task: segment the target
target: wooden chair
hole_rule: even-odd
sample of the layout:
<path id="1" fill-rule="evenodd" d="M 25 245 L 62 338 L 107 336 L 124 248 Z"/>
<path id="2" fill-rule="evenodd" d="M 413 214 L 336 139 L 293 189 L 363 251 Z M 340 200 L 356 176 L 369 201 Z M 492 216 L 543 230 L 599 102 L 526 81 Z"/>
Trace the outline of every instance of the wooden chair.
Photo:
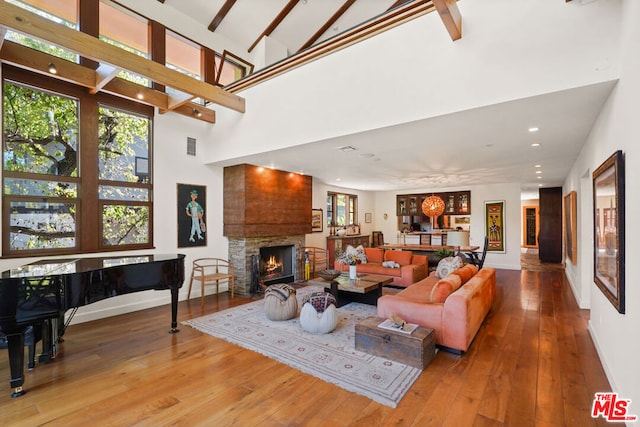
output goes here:
<path id="1" fill-rule="evenodd" d="M 374 248 L 384 245 L 384 241 L 383 232 L 381 231 L 373 231 L 372 234 L 372 240 L 371 247 Z"/>
<path id="2" fill-rule="evenodd" d="M 482 252 L 480 256 L 475 252 L 466 252 L 467 257 L 466 261 L 476 265 L 480 270 L 483 266 L 486 255 L 488 246 L 488 236 L 485 236 L 484 241 L 484 246 Z"/>
<path id="3" fill-rule="evenodd" d="M 201 258 L 193 261 L 193 266 L 189 286 L 188 295 L 187 299 L 189 299 L 193 281 L 196 280 L 201 282 L 201 304 L 204 305 L 204 292 L 205 284 L 209 282 L 215 282 L 218 294 L 220 281 L 227 281 L 232 298 L 234 295 L 234 265 L 227 260 L 216 258 Z"/>

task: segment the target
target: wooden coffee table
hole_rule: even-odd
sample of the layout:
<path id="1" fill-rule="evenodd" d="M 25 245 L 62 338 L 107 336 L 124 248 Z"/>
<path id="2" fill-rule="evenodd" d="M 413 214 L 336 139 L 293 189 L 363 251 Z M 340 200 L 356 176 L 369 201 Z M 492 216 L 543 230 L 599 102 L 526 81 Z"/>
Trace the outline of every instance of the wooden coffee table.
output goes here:
<path id="1" fill-rule="evenodd" d="M 387 276 L 368 274 L 359 274 L 357 279 L 353 280 L 349 279 L 348 272 L 330 282 L 321 278 L 314 278 L 307 281 L 308 285 L 322 286 L 328 290 L 336 299 L 338 308 L 350 302 L 357 302 L 372 305 L 377 305 L 377 300 L 382 294 L 382 289 L 383 285 L 391 283 L 393 279 Z"/>

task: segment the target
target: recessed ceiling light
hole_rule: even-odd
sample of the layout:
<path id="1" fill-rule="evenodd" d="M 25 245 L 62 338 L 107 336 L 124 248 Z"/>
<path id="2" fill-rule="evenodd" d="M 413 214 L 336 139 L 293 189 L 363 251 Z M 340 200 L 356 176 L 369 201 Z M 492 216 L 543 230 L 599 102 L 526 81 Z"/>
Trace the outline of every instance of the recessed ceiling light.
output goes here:
<path id="1" fill-rule="evenodd" d="M 530 127 L 528 130 L 528 131 L 534 133 L 532 132 L 536 132 L 540 129 L 537 127 Z"/>
<path id="2" fill-rule="evenodd" d="M 538 168 L 542 167 L 541 166 L 540 164 L 537 164 L 533 167 Z"/>
<path id="3" fill-rule="evenodd" d="M 540 187 L 541 187 L 544 185 L 541 183 L 537 185 Z"/>
<path id="4" fill-rule="evenodd" d="M 539 142 L 535 142 L 530 145 L 533 147 L 539 147 L 540 145 L 540 143 Z"/>
<path id="5" fill-rule="evenodd" d="M 336 178 L 336 181 L 339 182 L 341 181 L 341 178 Z"/>
<path id="6" fill-rule="evenodd" d="M 542 179 L 542 177 L 540 176 L 538 176 L 537 179 Z"/>
<path id="7" fill-rule="evenodd" d="M 543 172 L 539 170 L 535 172 L 537 173 L 535 174 L 540 174 Z"/>

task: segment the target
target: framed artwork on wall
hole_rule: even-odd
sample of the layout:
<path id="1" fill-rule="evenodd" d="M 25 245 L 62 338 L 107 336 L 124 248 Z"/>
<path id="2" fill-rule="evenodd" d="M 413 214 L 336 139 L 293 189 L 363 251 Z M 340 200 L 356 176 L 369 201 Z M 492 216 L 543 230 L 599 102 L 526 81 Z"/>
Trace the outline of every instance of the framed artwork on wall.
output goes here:
<path id="1" fill-rule="evenodd" d="M 207 245 L 207 233 L 205 216 L 206 198 L 206 186 L 189 184 L 183 184 L 177 183 L 177 233 L 178 247 L 198 247 Z"/>
<path id="2" fill-rule="evenodd" d="M 372 214 L 370 213 L 365 213 L 365 223 L 371 223 L 372 221 Z"/>
<path id="3" fill-rule="evenodd" d="M 488 244 L 487 251 L 497 253 L 505 253 L 505 201 L 485 201 L 485 235 L 488 236 Z"/>
<path id="4" fill-rule="evenodd" d="M 625 260 L 625 194 L 624 171 L 624 159 L 622 151 L 617 151 L 612 155 L 593 172 L 594 229 L 594 282 L 617 310 L 621 314 L 625 314 L 625 276 L 624 272 Z"/>
<path id="5" fill-rule="evenodd" d="M 312 232 L 322 232 L 323 230 L 323 210 L 321 209 L 312 209 L 312 216 L 311 220 L 312 224 Z"/>
<path id="6" fill-rule="evenodd" d="M 565 244 L 567 257 L 571 260 L 572 264 L 577 265 L 577 195 L 576 191 L 572 191 L 564 197 L 564 211 L 565 233 Z"/>

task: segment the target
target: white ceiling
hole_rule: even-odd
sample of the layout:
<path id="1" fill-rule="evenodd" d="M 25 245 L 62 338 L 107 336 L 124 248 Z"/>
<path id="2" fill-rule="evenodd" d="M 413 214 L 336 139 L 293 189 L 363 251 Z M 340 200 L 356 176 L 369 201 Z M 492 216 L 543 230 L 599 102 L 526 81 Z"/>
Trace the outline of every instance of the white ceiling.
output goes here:
<path id="1" fill-rule="evenodd" d="M 430 188 L 463 187 L 469 185 L 503 183 L 520 183 L 524 198 L 537 198 L 538 186 L 561 186 L 579 153 L 603 105 L 615 85 L 614 81 L 512 101 L 433 118 L 269 152 L 227 160 L 225 164 L 247 163 L 308 174 L 328 184 L 355 189 L 376 191 Z M 338 149 L 349 145 L 357 150 L 344 152 Z M 532 134 L 527 130 L 534 125 L 540 129 Z M 540 142 L 540 147 L 531 147 L 532 142 Z"/>
<path id="2" fill-rule="evenodd" d="M 287 149 L 231 159 L 219 164 L 248 163 L 308 174 L 328 184 L 353 189 L 378 191 L 460 187 L 485 183 L 520 183 L 523 198 L 537 198 L 538 186 L 558 186 L 562 184 L 579 153 L 605 101 L 615 85 L 615 81 L 603 83 L 494 105 L 404 124 L 307 144 Z M 237 0 L 215 32 L 248 49 L 288 2 L 288 0 Z M 301 0 L 270 36 L 294 53 L 344 4 L 344 0 Z M 368 0 L 356 2 L 323 36 L 320 41 L 383 12 L 393 4 L 395 0 Z M 224 0 L 165 0 L 163 7 L 172 7 L 206 27 L 224 4 Z M 354 147 L 355 151 L 343 152 L 337 149 L 344 146 Z M 530 133 L 527 128 L 537 126 L 538 132 Z M 247 58 L 249 52 L 233 52 Z M 540 142 L 540 147 L 531 147 L 532 142 Z"/>

